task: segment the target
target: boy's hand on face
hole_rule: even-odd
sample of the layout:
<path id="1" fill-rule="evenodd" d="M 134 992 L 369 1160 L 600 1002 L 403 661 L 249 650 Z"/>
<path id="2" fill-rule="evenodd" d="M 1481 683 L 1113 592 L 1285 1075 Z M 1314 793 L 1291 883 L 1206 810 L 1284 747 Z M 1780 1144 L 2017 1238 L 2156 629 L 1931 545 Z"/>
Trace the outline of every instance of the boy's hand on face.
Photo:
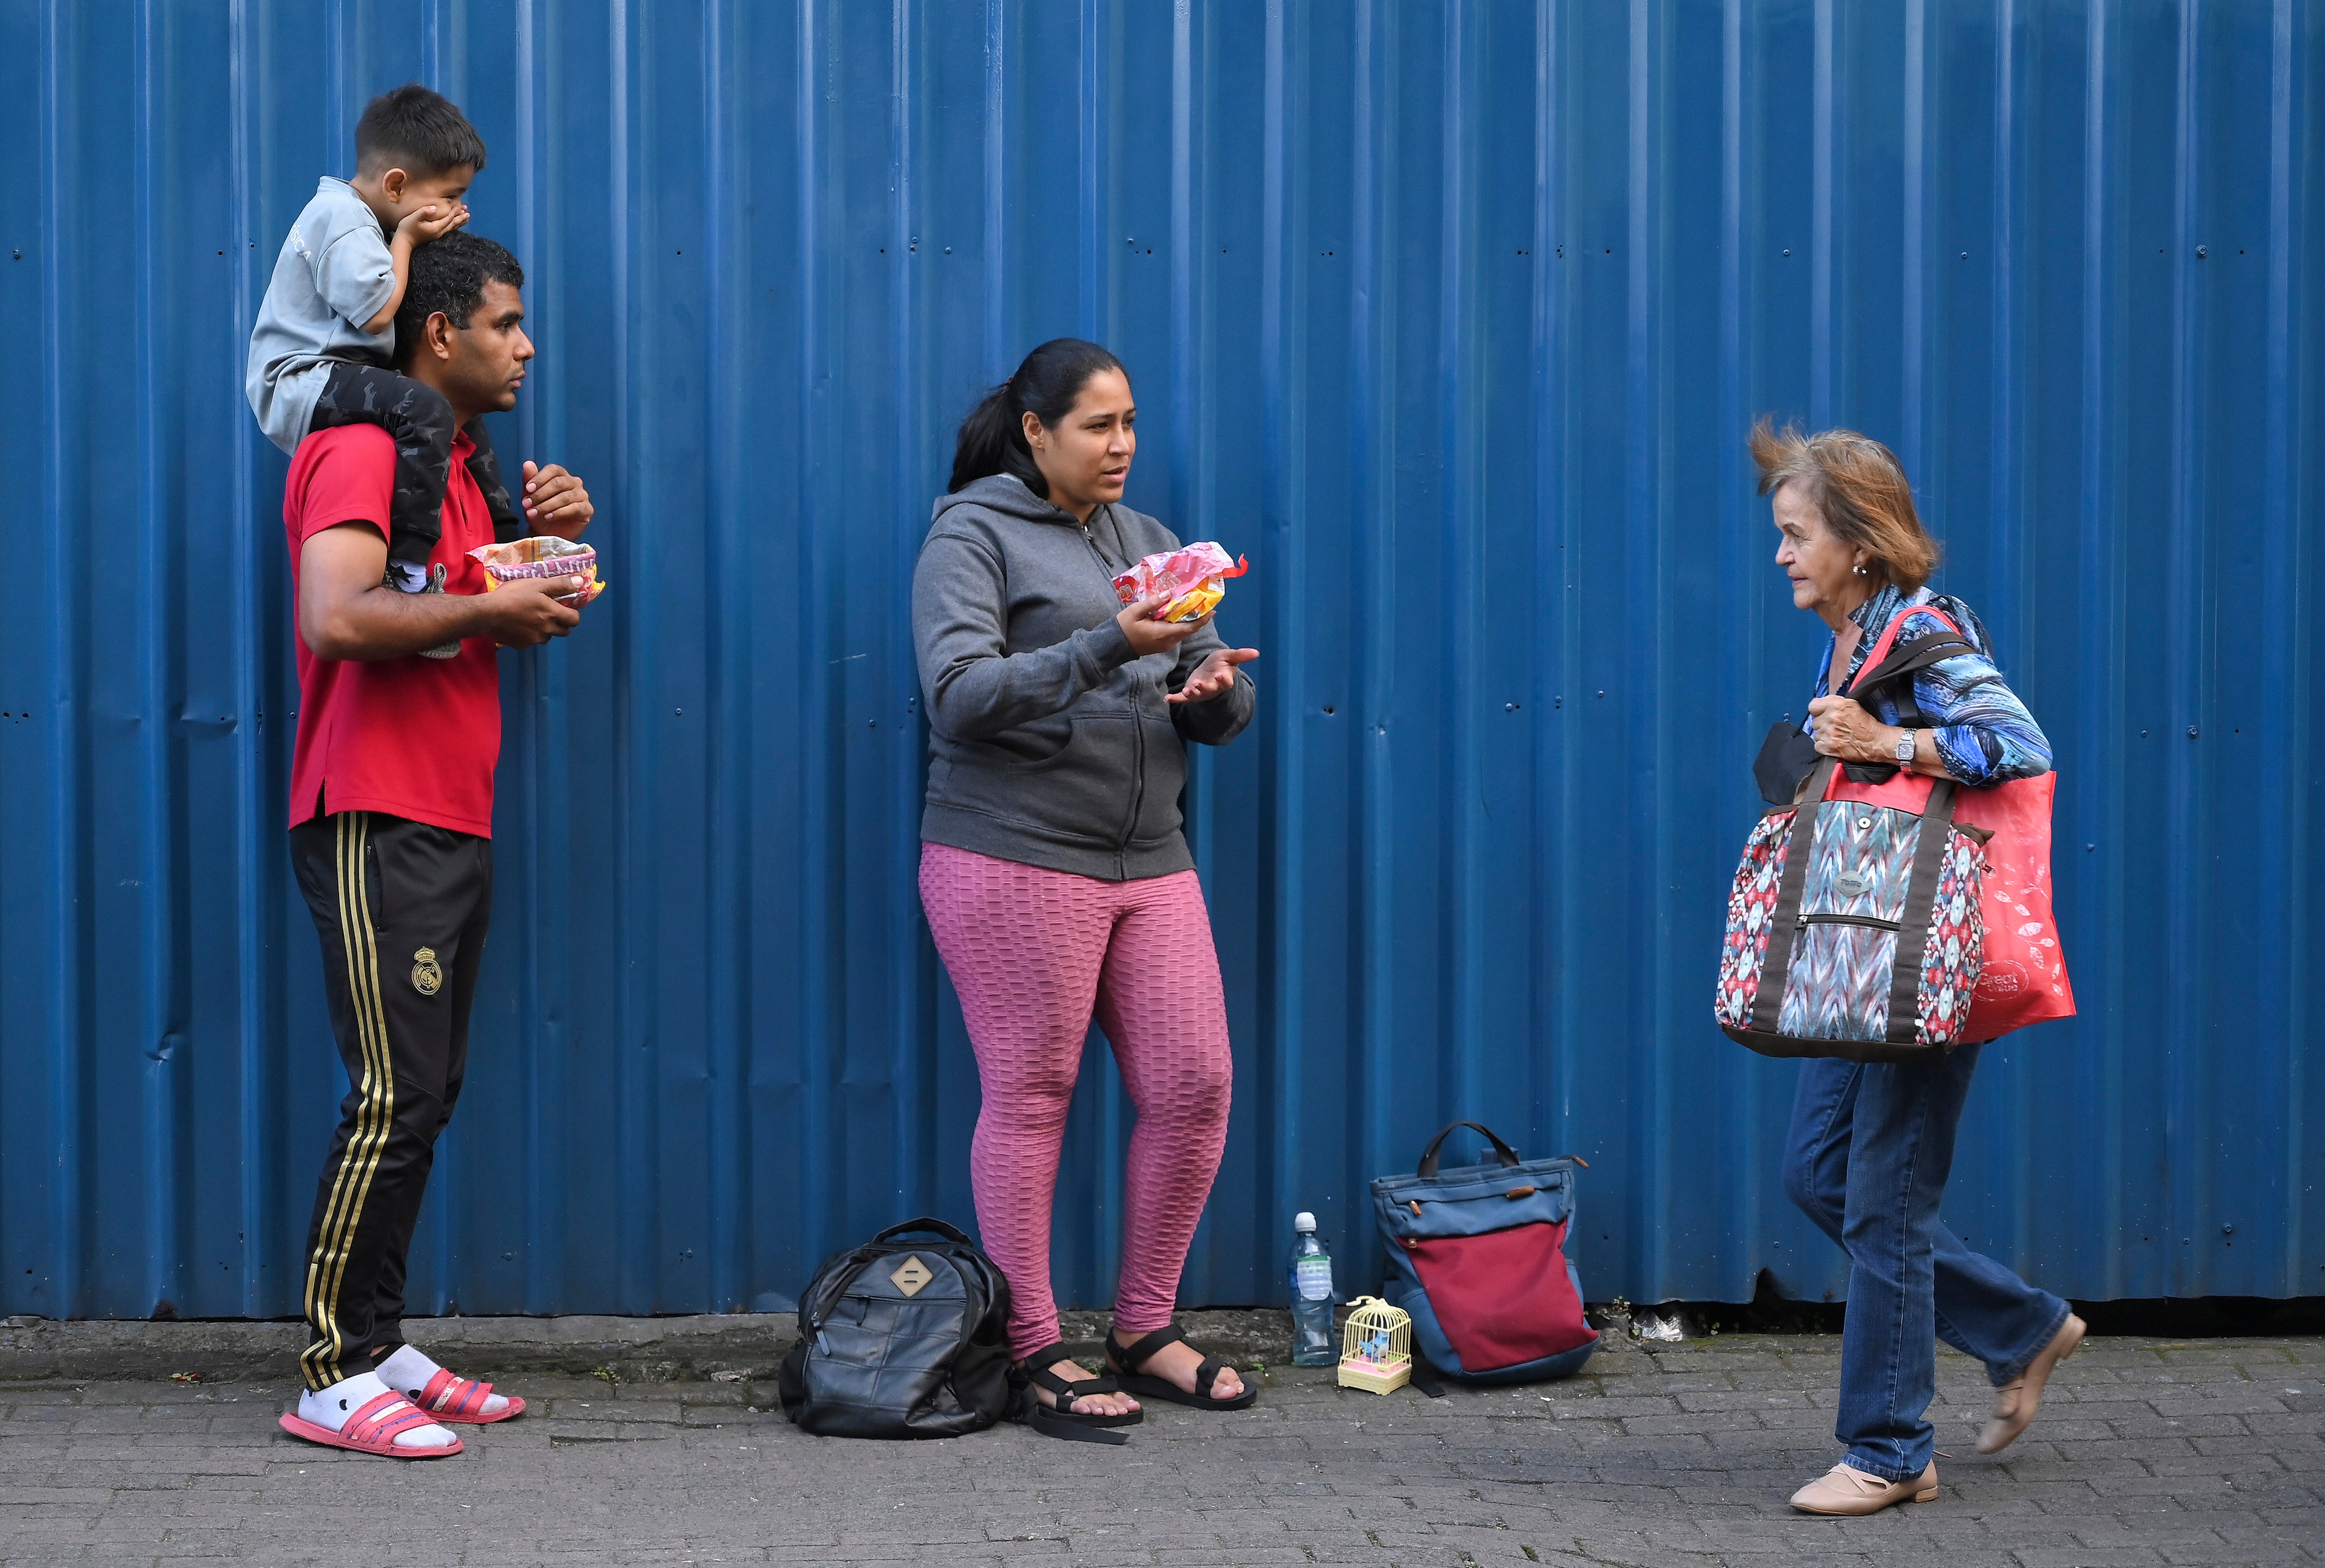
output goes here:
<path id="1" fill-rule="evenodd" d="M 470 212 L 463 201 L 431 202 L 404 216 L 397 225 L 396 235 L 412 248 L 429 243 L 466 224 Z"/>
<path id="2" fill-rule="evenodd" d="M 594 506 L 581 481 L 557 464 L 542 466 L 529 460 L 524 465 L 519 498 L 528 526 L 538 531 L 556 534 L 568 539 L 578 538 L 594 516 Z"/>

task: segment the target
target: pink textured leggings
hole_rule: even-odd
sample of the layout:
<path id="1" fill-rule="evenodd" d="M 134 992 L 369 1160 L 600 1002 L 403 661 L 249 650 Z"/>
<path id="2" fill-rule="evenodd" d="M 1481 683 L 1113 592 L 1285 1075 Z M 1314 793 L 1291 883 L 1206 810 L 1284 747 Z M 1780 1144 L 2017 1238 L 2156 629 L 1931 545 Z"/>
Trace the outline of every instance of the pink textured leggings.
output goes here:
<path id="1" fill-rule="evenodd" d="M 1169 1324 L 1186 1254 L 1223 1154 L 1231 1090 L 1230 1052 L 1218 961 L 1200 882 L 1194 871 L 1118 884 L 926 844 L 919 881 L 934 940 L 958 992 L 978 1065 L 984 1098 L 971 1148 L 972 1182 L 982 1243 L 1011 1283 L 1011 1351 L 1020 1358 L 1061 1338 L 1050 1274 L 1051 1215 L 1064 1128 L 1088 1025 L 1094 1016 L 1109 1041 L 1138 1117 L 1129 1152 L 1116 1324 L 1125 1340 Z"/>

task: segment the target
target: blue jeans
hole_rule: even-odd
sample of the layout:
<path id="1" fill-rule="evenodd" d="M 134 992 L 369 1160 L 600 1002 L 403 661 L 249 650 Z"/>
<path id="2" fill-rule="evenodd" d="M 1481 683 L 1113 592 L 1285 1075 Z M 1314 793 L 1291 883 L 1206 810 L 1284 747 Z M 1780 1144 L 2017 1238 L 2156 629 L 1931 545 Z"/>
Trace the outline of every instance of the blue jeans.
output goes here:
<path id="1" fill-rule="evenodd" d="M 1971 1044 L 1917 1063 L 1872 1065 L 1820 1057 L 1803 1062 L 1787 1138 L 1783 1183 L 1791 1200 L 1847 1251 L 1851 1261 L 1836 1432 L 1851 1467 L 1893 1481 L 1917 1477 L 1933 1459 L 1935 1433 L 1924 1415 L 1935 1394 L 1935 1338 L 1982 1360 L 1996 1387 L 2015 1379 L 2058 1332 L 2070 1310 L 2064 1300 L 2024 1283 L 2009 1268 L 1968 1249 L 1938 1217 L 1959 1121 L 1980 1047 Z"/>

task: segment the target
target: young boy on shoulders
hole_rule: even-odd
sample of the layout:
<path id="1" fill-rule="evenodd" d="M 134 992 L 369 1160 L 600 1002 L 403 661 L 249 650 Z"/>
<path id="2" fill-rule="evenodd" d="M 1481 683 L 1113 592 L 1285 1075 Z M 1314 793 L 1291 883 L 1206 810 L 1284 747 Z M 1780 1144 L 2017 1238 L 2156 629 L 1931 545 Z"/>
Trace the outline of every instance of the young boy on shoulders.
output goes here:
<path id="1" fill-rule="evenodd" d="M 397 463 L 388 541 L 388 581 L 406 592 L 441 591 L 442 574 L 429 574 L 459 425 L 445 398 L 391 367 L 397 351 L 395 318 L 409 285 L 413 253 L 468 221 L 465 194 L 486 162 L 486 144 L 456 105 L 425 87 L 408 83 L 371 101 L 356 126 L 357 171 L 351 181 L 326 176 L 287 235 L 255 323 L 246 369 L 246 395 L 265 435 L 288 454 L 311 431 L 353 424 L 378 425 L 394 439 Z M 465 430 L 473 449 L 464 455 L 501 540 L 523 536 L 481 421 Z M 429 658 L 455 658 L 457 642 L 424 650 Z"/>

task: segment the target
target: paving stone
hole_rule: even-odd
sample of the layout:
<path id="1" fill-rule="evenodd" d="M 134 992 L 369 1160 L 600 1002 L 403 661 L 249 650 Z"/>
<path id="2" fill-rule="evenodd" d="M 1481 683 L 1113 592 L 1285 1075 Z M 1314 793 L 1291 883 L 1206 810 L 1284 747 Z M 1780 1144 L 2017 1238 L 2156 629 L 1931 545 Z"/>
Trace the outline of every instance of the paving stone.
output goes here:
<path id="1" fill-rule="evenodd" d="M 1986 1460 L 1971 1445 L 1992 1395 L 1978 1366 L 1950 1351 L 1940 1358 L 1941 1499 L 1863 1520 L 1808 1519 L 1785 1507 L 1790 1491 L 1830 1464 L 1837 1338 L 1723 1336 L 1696 1346 L 1615 1349 L 1567 1385 L 1377 1397 L 1336 1389 L 1326 1373 L 1274 1368 L 1259 1407 L 1227 1416 L 1157 1407 L 1124 1448 L 1051 1443 L 1015 1426 L 954 1442 L 877 1444 L 805 1437 L 769 1410 L 763 1382 L 619 1383 L 571 1376 L 503 1379 L 533 1403 L 524 1420 L 467 1431 L 468 1453 L 449 1461 L 404 1465 L 316 1449 L 279 1433 L 273 1419 L 294 1395 L 288 1379 L 190 1388 L 176 1384 L 12 1385 L 0 1403 L 0 1568 L 183 1563 L 344 1564 L 311 1539 L 316 1517 L 428 1517 L 445 1528 L 398 1540 L 397 1558 L 418 1568 L 595 1568 L 600 1564 L 811 1563 L 1264 1568 L 1309 1563 L 1475 1568 L 1516 1564 L 1850 1565 L 1936 1560 L 1947 1568 L 2325 1563 L 2325 1351 L 2317 1342 L 2089 1342 L 2055 1378 L 2041 1419 L 2011 1452 Z"/>

